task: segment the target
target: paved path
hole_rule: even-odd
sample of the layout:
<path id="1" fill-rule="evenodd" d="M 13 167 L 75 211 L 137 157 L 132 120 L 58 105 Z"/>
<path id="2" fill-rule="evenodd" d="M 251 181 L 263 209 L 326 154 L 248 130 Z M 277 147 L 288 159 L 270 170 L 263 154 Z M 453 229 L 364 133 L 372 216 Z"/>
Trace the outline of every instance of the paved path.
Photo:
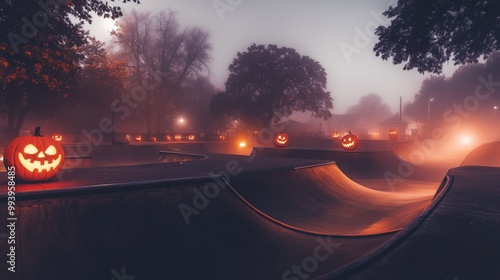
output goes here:
<path id="1" fill-rule="evenodd" d="M 59 181 L 18 186 L 16 200 L 16 243 L 16 274 L 9 273 L 4 266 L 0 272 L 0 279 L 118 279 L 125 274 L 140 279 L 457 279 L 500 279 L 496 264 L 500 258 L 500 175 L 500 167 L 461 167 L 449 171 L 449 179 L 443 183 L 435 200 L 433 193 L 417 188 L 403 192 L 385 192 L 368 189 L 352 181 L 341 172 L 340 164 L 328 164 L 328 159 L 306 159 L 295 157 L 269 157 L 257 152 L 250 157 L 206 154 L 207 159 L 202 160 L 110 167 L 69 169 Z M 386 161 L 382 156 L 361 155 L 376 162 L 375 169 L 383 170 L 401 161 Z M 6 196 L 6 173 L 0 173 L 0 197 Z M 0 252 L 7 252 L 6 234 L 0 231 Z M 358 171 L 348 158 L 342 160 L 354 167 L 349 171 L 363 177 L 364 165 Z M 6 217 L 7 203 L 2 199 L 0 203 L 0 217 Z M 7 255 L 2 253 L 0 259 L 5 265 Z M 348 155 L 352 162 L 361 156 Z M 369 181 L 372 174 L 366 173 L 364 179 Z"/>

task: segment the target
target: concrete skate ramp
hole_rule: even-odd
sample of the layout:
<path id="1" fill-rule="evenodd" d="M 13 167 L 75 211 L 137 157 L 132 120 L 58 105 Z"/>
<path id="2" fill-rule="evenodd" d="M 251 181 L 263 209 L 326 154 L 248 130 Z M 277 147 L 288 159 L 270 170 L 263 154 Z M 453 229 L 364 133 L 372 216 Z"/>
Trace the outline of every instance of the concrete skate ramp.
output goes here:
<path id="1" fill-rule="evenodd" d="M 164 145 L 164 150 L 167 151 L 179 152 L 194 153 L 205 154 L 207 153 L 224 154 L 249 155 L 251 151 L 250 147 L 243 148 L 239 146 L 239 142 L 235 141 L 216 141 L 214 142 L 166 142 Z"/>
<path id="2" fill-rule="evenodd" d="M 500 167 L 500 142 L 492 142 L 494 143 L 489 143 L 481 146 L 473 150 L 464 160 L 461 165 L 464 166 L 487 166 Z"/>
<path id="3" fill-rule="evenodd" d="M 303 168 L 265 171 L 254 174 L 244 174 L 231 180 L 231 184 L 243 198 L 255 207 L 273 218 L 293 227 L 308 231 L 330 235 L 351 235 L 349 236 L 380 234 L 399 230 L 408 224 L 430 204 L 436 190 L 408 190 L 404 193 L 386 192 L 373 190 L 360 185 L 345 176 L 335 163 Z"/>
<path id="4" fill-rule="evenodd" d="M 377 179 L 391 177 L 401 177 L 405 179 L 432 181 L 441 181 L 448 169 L 456 166 L 429 166 L 408 162 L 400 158 L 393 151 L 362 152 L 322 150 L 282 149 L 270 148 L 255 148 L 254 151 L 258 156 L 270 157 L 317 159 L 334 161 L 342 172 L 352 179 Z"/>
<path id="5" fill-rule="evenodd" d="M 65 181 L 40 184 L 41 192 L 23 192 L 21 185 L 16 200 L 16 212 L 19 218 L 16 224 L 17 259 L 15 275 L 4 269 L 0 271 L 0 279 L 132 279 L 263 279 L 456 279 L 499 279 L 488 273 L 498 273 L 495 264 L 499 258 L 500 199 L 498 168 L 461 168 L 450 172 L 451 180 L 441 186 L 438 197 L 401 232 L 358 236 L 325 236 L 297 229 L 276 220 L 249 203 L 259 181 L 266 183 L 270 174 L 292 176 L 288 181 L 297 180 L 292 173 L 307 177 L 305 183 L 315 181 L 320 187 L 303 186 L 297 191 L 298 184 L 293 181 L 290 199 L 299 199 L 304 205 L 304 209 L 314 207 L 306 190 L 311 189 L 317 202 L 321 196 L 345 195 L 351 199 L 376 194 L 353 186 L 355 193 L 347 190 L 332 191 L 322 182 L 324 173 L 334 173 L 335 165 L 298 168 L 314 161 L 288 159 L 228 157 L 181 163 L 164 163 L 136 166 L 79 169 L 66 175 Z M 223 170 L 230 160 L 238 161 L 243 170 L 241 174 L 230 178 L 230 186 L 219 177 L 200 176 L 212 170 Z M 223 182 L 219 193 L 206 200 L 196 198 L 216 182 Z M 0 188 L 0 216 L 6 217 L 6 188 Z M 179 210 L 180 204 L 197 208 L 187 217 L 188 225 Z M 7 241 L 0 236 L 0 251 L 7 252 Z M 263 177 L 252 184 L 240 183 L 252 177 Z M 352 183 L 337 173 L 339 181 L 347 185 Z M 2 173 L 0 186 L 6 186 L 6 174 Z M 77 185 L 99 179 L 98 184 Z M 276 201 L 283 207 L 291 201 Z M 2 254 L 0 261 L 5 262 L 6 255 Z M 311 213 L 314 220 L 316 208 Z"/>
<path id="6" fill-rule="evenodd" d="M 420 166 L 428 166 L 432 169 L 437 169 L 441 170 L 443 177 L 450 168 L 453 168 L 459 166 L 467 156 L 475 147 L 471 144 L 466 145 L 461 143 L 438 142 L 430 139 L 425 139 L 425 140 L 401 142 L 397 142 L 393 144 L 392 150 L 396 156 L 398 156 L 401 160 Z"/>
<path id="7" fill-rule="evenodd" d="M 189 153 L 171 151 L 167 145 L 135 145 L 119 144 L 117 145 L 111 145 L 93 146 L 89 149 L 76 145 L 64 145 L 65 153 L 66 157 L 65 162 L 65 168 L 86 168 L 93 167 L 116 166 L 128 166 L 140 164 L 145 164 L 157 162 L 182 162 L 196 160 L 201 160 L 206 158 L 205 156 Z"/>
<path id="8" fill-rule="evenodd" d="M 18 197 L 16 211 L 20 218 L 17 223 L 17 274 L 13 274 L 4 269 L 0 273 L 1 279 L 10 280 L 21 274 L 23 279 L 116 279 L 117 275 L 134 276 L 138 279 L 280 279 L 293 275 L 291 267 L 310 261 L 314 269 L 308 275 L 320 275 L 344 266 L 366 254 L 391 238 L 392 234 L 369 236 L 353 238 L 338 238 L 305 233 L 279 224 L 249 207 L 232 192 L 228 186 L 190 217 L 188 226 L 179 210 L 181 204 L 193 207 L 193 197 L 204 191 L 206 185 L 214 181 L 209 177 L 179 180 L 168 180 L 146 183 L 96 186 L 87 188 L 67 189 L 30 195 L 26 193 Z M 6 202 L 2 198 L 0 214 L 6 217 Z M 6 252 L 6 241 L 0 247 Z"/>
<path id="9" fill-rule="evenodd" d="M 368 178 L 381 178 L 385 172 L 389 170 L 396 170 L 402 161 L 392 153 L 387 151 L 373 152 L 350 152 L 342 151 L 320 150 L 294 149 L 259 148 L 255 148 L 254 151 L 258 156 L 269 157 L 299 158 L 308 159 L 317 159 L 334 161 L 345 174 L 351 178 L 355 177 Z"/>
<path id="10" fill-rule="evenodd" d="M 406 279 L 425 280 L 462 279 L 500 279 L 500 273 L 498 269 L 498 261 L 500 257 L 500 190 L 500 168 L 490 167 L 465 166 L 450 170 L 448 174 L 450 182 L 433 202 L 433 206 L 423 218 L 416 221 L 399 233 L 392 239 L 368 255 L 347 267 L 324 275 L 316 279 L 353 280 L 376 279 L 393 280 Z"/>

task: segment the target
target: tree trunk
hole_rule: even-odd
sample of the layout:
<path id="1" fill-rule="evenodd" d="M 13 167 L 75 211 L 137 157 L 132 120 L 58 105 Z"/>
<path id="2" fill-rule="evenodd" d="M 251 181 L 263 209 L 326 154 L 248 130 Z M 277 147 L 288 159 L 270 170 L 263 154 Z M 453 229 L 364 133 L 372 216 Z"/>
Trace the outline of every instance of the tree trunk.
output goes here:
<path id="1" fill-rule="evenodd" d="M 18 113 L 17 115 L 14 109 L 9 109 L 8 114 L 8 133 L 9 141 L 19 136 L 20 130 L 25 119 L 28 113 L 28 110 L 24 109 L 19 112 Z"/>

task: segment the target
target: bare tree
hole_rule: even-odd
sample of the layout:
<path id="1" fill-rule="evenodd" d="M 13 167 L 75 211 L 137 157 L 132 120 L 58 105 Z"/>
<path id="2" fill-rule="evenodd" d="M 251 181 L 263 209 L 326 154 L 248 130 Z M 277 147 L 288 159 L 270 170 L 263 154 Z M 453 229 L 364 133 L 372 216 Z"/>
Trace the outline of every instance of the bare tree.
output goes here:
<path id="1" fill-rule="evenodd" d="M 138 85 L 155 85 L 149 87 L 147 97 L 141 104 L 142 112 L 146 118 L 148 130 L 150 134 L 160 133 L 162 127 L 167 125 L 171 120 L 179 99 L 180 88 L 186 83 L 209 71 L 207 63 L 211 60 L 209 53 L 211 49 L 208 32 L 198 27 L 185 28 L 181 31 L 177 20 L 176 13 L 170 10 L 160 12 L 154 16 L 149 13 L 141 13 L 134 11 L 124 17 L 119 25 L 119 30 L 114 33 L 117 37 L 116 42 L 119 47 L 119 52 L 128 59 L 132 74 L 129 80 L 131 88 Z"/>

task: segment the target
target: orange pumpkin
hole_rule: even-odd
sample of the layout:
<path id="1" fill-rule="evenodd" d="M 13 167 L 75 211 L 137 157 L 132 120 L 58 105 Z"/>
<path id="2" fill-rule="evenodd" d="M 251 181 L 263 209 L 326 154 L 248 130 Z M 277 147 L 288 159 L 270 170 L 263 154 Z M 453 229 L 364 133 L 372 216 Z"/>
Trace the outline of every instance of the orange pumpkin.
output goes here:
<path id="1" fill-rule="evenodd" d="M 136 135 L 135 140 L 137 142 L 141 142 L 142 140 L 142 136 L 140 135 Z"/>
<path id="2" fill-rule="evenodd" d="M 180 134 L 175 134 L 174 136 L 174 140 L 177 141 L 181 141 L 182 139 L 182 135 Z"/>
<path id="3" fill-rule="evenodd" d="M 389 129 L 388 135 L 389 133 L 389 139 L 392 140 L 398 140 L 399 136 L 398 131 L 397 129 Z"/>
<path id="4" fill-rule="evenodd" d="M 332 134 L 332 138 L 335 139 L 340 138 L 340 136 L 341 136 L 339 131 L 333 131 Z"/>
<path id="5" fill-rule="evenodd" d="M 288 134 L 282 132 L 277 134 L 276 134 L 273 141 L 274 146 L 277 147 L 281 148 L 285 147 L 289 140 L 289 138 Z"/>
<path id="6" fill-rule="evenodd" d="M 192 141 L 196 140 L 196 136 L 194 134 L 190 133 L 186 135 L 186 137 L 188 141 Z"/>
<path id="7" fill-rule="evenodd" d="M 61 142 L 63 138 L 61 134 L 56 134 L 52 135 L 52 138 L 57 141 L 60 142 Z"/>
<path id="8" fill-rule="evenodd" d="M 40 182 L 49 180 L 55 177 L 62 168 L 64 163 L 64 152 L 62 147 L 59 142 L 50 137 L 45 137 L 40 134 L 40 127 L 36 127 L 34 136 L 23 136 L 13 139 L 6 147 L 4 153 L 4 164 L 7 169 L 14 166 L 17 178 L 25 182 Z"/>
<path id="9" fill-rule="evenodd" d="M 156 142 L 157 141 L 157 137 L 155 136 L 151 136 L 150 138 L 150 142 Z"/>
<path id="10" fill-rule="evenodd" d="M 171 141 L 172 139 L 171 135 L 167 134 L 166 136 L 165 134 L 165 141 Z"/>
<path id="11" fill-rule="evenodd" d="M 126 134 L 124 138 L 125 141 L 131 141 L 131 137 L 130 134 Z"/>
<path id="12" fill-rule="evenodd" d="M 355 150 L 357 147 L 359 143 L 359 139 L 358 136 L 353 134 L 349 131 L 349 134 L 345 135 L 342 139 L 342 144 L 341 142 L 342 147 L 346 150 Z"/>

